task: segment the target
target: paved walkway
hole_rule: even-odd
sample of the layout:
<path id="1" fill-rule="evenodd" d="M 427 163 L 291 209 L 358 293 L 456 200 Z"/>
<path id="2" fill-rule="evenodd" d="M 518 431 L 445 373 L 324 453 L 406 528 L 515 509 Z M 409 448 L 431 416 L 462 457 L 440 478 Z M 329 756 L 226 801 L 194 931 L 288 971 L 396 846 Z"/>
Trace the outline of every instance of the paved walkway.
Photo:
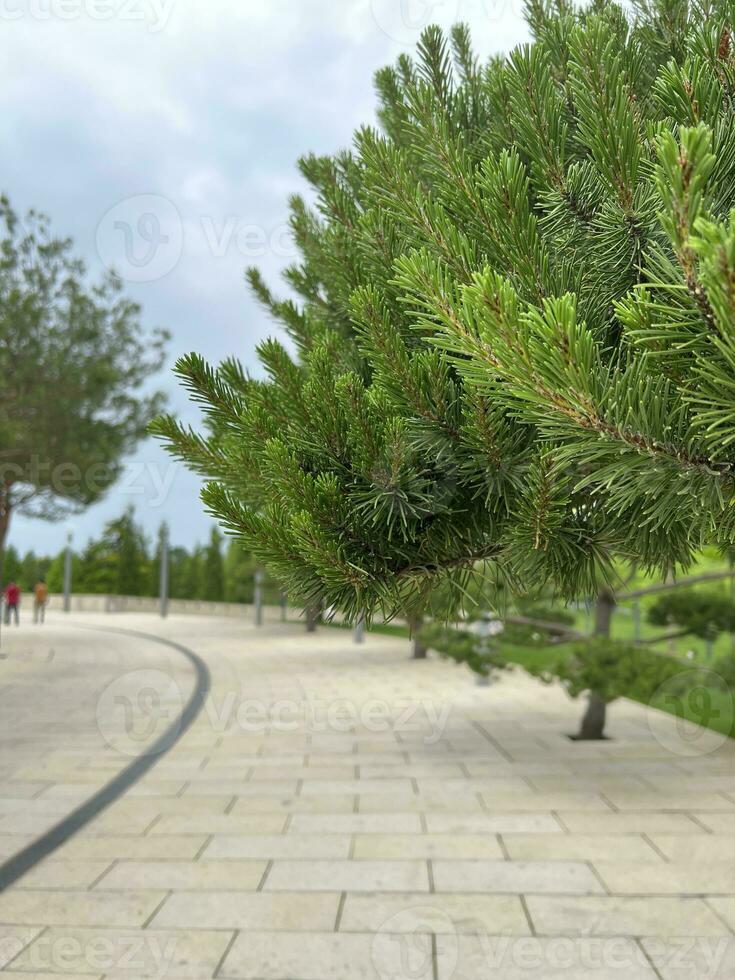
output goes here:
<path id="1" fill-rule="evenodd" d="M 405 642 L 371 636 L 357 648 L 348 633 L 324 628 L 314 635 L 280 624 L 257 630 L 244 623 L 209 619 L 78 615 L 4 634 L 0 676 L 0 861 L 22 850 L 148 750 L 175 722 L 194 689 L 195 672 L 182 654 L 149 639 L 88 629 L 109 625 L 167 637 L 196 651 L 211 670 L 212 690 L 194 725 L 117 801 L 0 895 L 0 972 L 20 978 L 226 978 L 248 980 L 560 980 L 686 980 L 735 977 L 735 746 L 630 703 L 613 706 L 608 743 L 570 743 L 565 734 L 576 727 L 580 708 L 559 691 L 513 672 L 489 688 L 477 687 L 465 670 L 439 661 L 411 662 Z"/>

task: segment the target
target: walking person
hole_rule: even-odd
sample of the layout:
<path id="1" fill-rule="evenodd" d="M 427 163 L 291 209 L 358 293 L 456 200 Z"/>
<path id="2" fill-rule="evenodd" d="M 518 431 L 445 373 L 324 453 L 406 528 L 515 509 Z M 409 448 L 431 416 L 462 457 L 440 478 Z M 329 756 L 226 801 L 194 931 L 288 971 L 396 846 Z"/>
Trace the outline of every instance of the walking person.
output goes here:
<path id="1" fill-rule="evenodd" d="M 20 587 L 11 579 L 6 588 L 4 594 L 6 606 L 5 611 L 5 621 L 8 626 L 11 622 L 11 618 L 14 618 L 15 624 L 19 626 L 19 609 L 21 593 Z"/>
<path id="2" fill-rule="evenodd" d="M 48 588 L 43 578 L 40 578 L 34 587 L 34 596 L 33 619 L 34 623 L 43 623 L 45 619 L 45 610 L 48 599 Z"/>

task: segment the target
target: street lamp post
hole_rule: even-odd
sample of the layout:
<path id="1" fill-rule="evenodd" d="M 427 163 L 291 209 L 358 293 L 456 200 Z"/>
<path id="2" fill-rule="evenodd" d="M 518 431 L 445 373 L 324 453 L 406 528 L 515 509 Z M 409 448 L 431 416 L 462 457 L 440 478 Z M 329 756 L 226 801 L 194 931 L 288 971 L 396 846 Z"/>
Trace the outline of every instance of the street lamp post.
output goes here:
<path id="1" fill-rule="evenodd" d="M 168 528 L 164 525 L 161 530 L 160 547 L 161 547 L 160 562 L 160 584 L 159 588 L 160 608 L 160 616 L 165 619 L 168 613 L 169 589 L 169 541 Z"/>
<path id="2" fill-rule="evenodd" d="M 263 579 L 263 572 L 259 568 L 255 573 L 254 603 L 255 619 L 255 625 L 259 627 L 263 625 L 263 611 L 262 607 L 263 603 L 262 587 Z"/>
<path id="3" fill-rule="evenodd" d="M 71 609 L 72 570 L 72 548 L 71 550 L 72 535 L 70 531 L 67 537 L 67 544 L 65 552 L 64 569 L 64 589 L 63 608 L 65 613 L 69 613 Z"/>
<path id="4" fill-rule="evenodd" d="M 361 613 L 355 624 L 354 635 L 354 641 L 356 644 L 360 644 L 364 643 L 365 637 L 365 622 L 364 617 Z"/>

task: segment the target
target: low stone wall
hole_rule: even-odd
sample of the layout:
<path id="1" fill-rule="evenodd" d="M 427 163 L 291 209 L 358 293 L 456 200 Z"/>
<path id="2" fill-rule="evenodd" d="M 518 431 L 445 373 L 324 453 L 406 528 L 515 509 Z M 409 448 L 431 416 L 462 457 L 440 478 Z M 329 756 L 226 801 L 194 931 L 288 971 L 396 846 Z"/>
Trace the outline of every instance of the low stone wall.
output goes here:
<path id="1" fill-rule="evenodd" d="M 91 594 L 72 594 L 71 599 L 71 611 L 121 613 L 129 612 L 144 613 L 159 613 L 159 599 L 152 597 L 122 596 Z M 194 600 L 170 599 L 168 605 L 168 610 L 171 615 L 183 614 L 243 618 L 254 618 L 254 606 L 250 604 L 229 603 Z M 281 618 L 282 610 L 280 606 L 266 605 L 263 609 L 264 618 L 272 622 Z M 53 593 L 49 598 L 49 609 L 58 611 L 63 609 L 63 595 Z M 300 611 L 292 609 L 289 614 L 296 617 Z"/>

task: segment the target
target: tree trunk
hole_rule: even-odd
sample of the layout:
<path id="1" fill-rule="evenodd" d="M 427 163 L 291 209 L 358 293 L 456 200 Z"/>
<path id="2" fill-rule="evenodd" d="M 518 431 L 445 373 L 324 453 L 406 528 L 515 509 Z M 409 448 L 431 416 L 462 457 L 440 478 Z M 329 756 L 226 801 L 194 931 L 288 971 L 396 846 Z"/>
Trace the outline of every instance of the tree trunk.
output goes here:
<path id="1" fill-rule="evenodd" d="M 585 740 L 600 740 L 604 738 L 604 733 L 606 717 L 606 703 L 600 696 L 590 691 L 587 709 L 581 723 L 580 730 L 575 739 L 582 741 Z"/>
<path id="2" fill-rule="evenodd" d="M 321 606 L 311 606 L 306 609 L 306 630 L 310 633 L 316 632 L 318 624 L 321 620 Z"/>
<path id="3" fill-rule="evenodd" d="M 419 660 L 426 659 L 428 654 L 428 648 L 421 639 L 419 634 L 423 623 L 423 616 L 419 614 L 409 618 L 410 633 L 412 640 L 412 658 Z"/>
<path id="4" fill-rule="evenodd" d="M 608 589 L 602 589 L 598 595 L 595 610 L 595 628 L 594 632 L 596 636 L 609 636 L 612 616 L 616 605 L 615 595 Z"/>
<path id="5" fill-rule="evenodd" d="M 2 619 L 1 598 L 4 592 L 4 572 L 5 544 L 10 522 L 11 510 L 8 498 L 9 490 L 5 486 L 0 493 L 0 623 Z"/>
<path id="6" fill-rule="evenodd" d="M 600 740 L 605 737 L 604 733 L 606 720 L 606 701 L 596 692 L 591 690 L 588 700 L 588 706 L 582 721 L 576 740 Z M 608 637 L 610 633 L 611 622 L 616 604 L 615 596 L 611 590 L 605 588 L 600 591 L 597 598 L 595 609 L 595 622 L 594 635 Z"/>

